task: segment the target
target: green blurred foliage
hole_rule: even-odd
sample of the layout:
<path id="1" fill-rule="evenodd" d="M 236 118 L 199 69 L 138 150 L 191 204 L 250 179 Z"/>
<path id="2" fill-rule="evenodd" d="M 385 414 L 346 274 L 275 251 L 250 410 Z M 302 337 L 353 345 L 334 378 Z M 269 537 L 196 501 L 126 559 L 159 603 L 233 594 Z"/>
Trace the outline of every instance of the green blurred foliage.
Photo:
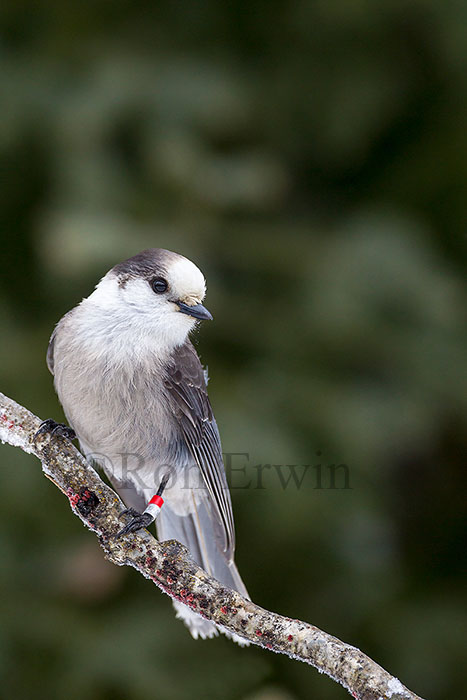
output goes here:
<path id="1" fill-rule="evenodd" d="M 210 390 L 226 453 L 249 453 L 249 460 L 236 456 L 231 478 L 238 537 L 238 565 L 255 601 L 278 612 L 308 620 L 364 650 L 419 694 L 441 700 L 461 696 L 465 683 L 462 649 L 466 619 L 461 593 L 465 563 L 465 292 L 467 8 L 461 2 L 333 0 L 274 2 L 58 2 L 6 0 L 0 9 L 1 163 L 0 389 L 43 417 L 62 416 L 44 360 L 48 337 L 57 319 L 87 294 L 110 266 L 148 246 L 167 247 L 192 258 L 205 271 L 209 286 L 207 303 L 216 318 L 196 335 L 197 347 L 211 374 Z M 0 554 L 1 607 L 0 672 L 4 697 L 137 700 L 149 697 L 276 700 L 347 698 L 345 691 L 307 666 L 255 649 L 239 649 L 224 639 L 195 643 L 173 616 L 169 600 L 130 570 L 119 570 L 103 560 L 92 537 L 73 516 L 62 496 L 40 474 L 34 459 L 2 446 Z M 318 467 L 310 467 L 300 488 L 283 488 L 274 467 L 263 471 L 264 488 L 259 488 L 257 464 L 323 465 L 323 486 L 329 486 L 329 463 L 349 466 L 351 489 L 316 488 Z"/>

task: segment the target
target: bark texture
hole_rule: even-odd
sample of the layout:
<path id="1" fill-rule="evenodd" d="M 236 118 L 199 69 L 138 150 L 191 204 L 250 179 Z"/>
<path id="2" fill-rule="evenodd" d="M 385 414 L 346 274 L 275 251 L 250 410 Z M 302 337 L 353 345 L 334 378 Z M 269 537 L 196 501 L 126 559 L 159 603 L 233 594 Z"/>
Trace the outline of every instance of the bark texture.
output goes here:
<path id="1" fill-rule="evenodd" d="M 394 677 L 358 649 L 343 642 L 308 623 L 288 618 L 264 609 L 222 585 L 206 573 L 192 561 L 186 548 L 176 541 L 159 542 L 145 530 L 119 538 L 115 534 L 123 527 L 119 515 L 125 507 L 114 491 L 104 483 L 96 472 L 68 440 L 60 437 L 40 436 L 36 441 L 35 434 L 41 423 L 40 419 L 12 400 L 0 393 L 0 440 L 34 455 L 41 461 L 44 474 L 67 496 L 73 511 L 97 536 L 107 558 L 116 565 L 128 565 L 153 582 L 170 597 L 182 602 L 196 612 L 220 626 L 265 649 L 308 663 L 344 686 L 354 698 L 362 700 L 422 700 Z"/>

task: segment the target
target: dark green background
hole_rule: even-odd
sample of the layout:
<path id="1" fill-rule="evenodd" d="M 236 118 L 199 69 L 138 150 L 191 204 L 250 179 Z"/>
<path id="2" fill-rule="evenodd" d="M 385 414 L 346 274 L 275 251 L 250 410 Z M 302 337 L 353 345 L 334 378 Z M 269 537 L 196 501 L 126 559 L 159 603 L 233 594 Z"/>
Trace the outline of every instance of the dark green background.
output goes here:
<path id="1" fill-rule="evenodd" d="M 465 612 L 462 607 L 465 423 L 464 287 L 467 141 L 466 136 L 467 10 L 463 2 L 366 0 L 212 2 L 26 2 L 6 0 L 1 6 L 0 83 L 3 95 L 0 120 L 1 188 L 0 389 L 43 417 L 61 415 L 44 359 L 48 338 L 57 319 L 87 294 L 110 266 L 148 246 L 167 247 L 192 258 L 208 279 L 207 305 L 216 319 L 197 334 L 197 347 L 211 374 L 210 392 L 226 452 L 250 453 L 245 471 L 232 474 L 240 569 L 255 602 L 276 611 L 311 622 L 361 648 L 422 696 L 446 700 L 461 696 L 465 686 Z M 73 517 L 63 496 L 41 476 L 36 460 L 10 447 L 0 448 L 1 692 L 5 698 L 125 700 L 199 698 L 256 700 L 335 699 L 348 697 L 344 690 L 306 665 L 256 649 L 240 649 L 224 639 L 195 643 L 173 615 L 169 600 L 133 571 L 104 563 L 93 536 Z M 315 469 L 308 472 L 301 487 L 283 489 L 275 471 L 265 471 L 264 489 L 255 489 L 256 464 L 347 464 L 352 489 L 316 489 Z"/>

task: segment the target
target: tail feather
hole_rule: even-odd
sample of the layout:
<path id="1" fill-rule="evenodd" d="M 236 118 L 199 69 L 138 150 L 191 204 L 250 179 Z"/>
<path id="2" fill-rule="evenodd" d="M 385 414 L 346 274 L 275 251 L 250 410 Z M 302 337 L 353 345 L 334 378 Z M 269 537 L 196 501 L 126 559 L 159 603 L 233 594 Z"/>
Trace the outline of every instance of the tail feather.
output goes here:
<path id="1" fill-rule="evenodd" d="M 238 591 L 242 596 L 249 597 L 247 591 L 234 562 L 229 560 L 217 545 L 212 519 L 209 509 L 203 501 L 195 503 L 193 498 L 191 511 L 185 515 L 180 515 L 170 509 L 170 504 L 166 502 L 156 522 L 159 540 L 176 539 L 187 547 L 192 558 L 209 574 L 226 586 Z M 174 601 L 177 617 L 183 620 L 194 638 L 209 638 L 218 635 L 218 628 L 212 623 L 198 615 L 182 604 Z M 225 632 L 230 637 L 242 645 L 247 643 L 236 635 Z"/>
<path id="2" fill-rule="evenodd" d="M 250 598 L 234 562 L 229 560 L 219 547 L 209 507 L 205 500 L 195 501 L 192 492 L 186 491 L 186 515 L 180 515 L 170 508 L 170 498 L 167 499 L 156 521 L 157 533 L 159 541 L 175 539 L 187 547 L 193 560 L 209 574 L 226 586 L 238 591 L 243 597 Z M 177 617 L 183 621 L 194 638 L 211 638 L 218 635 L 219 629 L 216 625 L 198 615 L 189 608 L 178 601 L 173 601 Z M 142 513 L 147 505 L 143 495 L 137 493 L 134 489 L 124 488 L 120 485 L 116 485 L 113 478 L 115 487 L 127 506 L 133 507 Z M 229 637 L 241 645 L 247 645 L 248 642 L 234 634 L 222 631 Z"/>

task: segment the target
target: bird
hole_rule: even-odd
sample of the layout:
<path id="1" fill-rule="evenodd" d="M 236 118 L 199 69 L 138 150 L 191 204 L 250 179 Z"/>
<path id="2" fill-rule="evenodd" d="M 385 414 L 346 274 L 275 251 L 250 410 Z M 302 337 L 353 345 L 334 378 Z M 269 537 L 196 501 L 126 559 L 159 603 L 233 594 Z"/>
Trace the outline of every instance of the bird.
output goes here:
<path id="1" fill-rule="evenodd" d="M 104 275 L 91 294 L 60 319 L 51 336 L 47 352 L 47 365 L 54 378 L 54 386 L 70 427 L 65 427 L 50 419 L 44 422 L 43 430 L 77 437 L 83 454 L 102 468 L 127 507 L 122 516 L 132 518 L 119 534 L 124 535 L 150 525 L 155 520 L 159 540 L 175 539 L 185 545 L 198 565 L 222 583 L 248 598 L 248 594 L 234 561 L 235 531 L 231 500 L 224 467 L 219 432 L 207 391 L 207 376 L 189 336 L 202 320 L 212 320 L 212 315 L 202 303 L 206 292 L 205 278 L 199 268 L 183 255 L 160 248 L 149 248 L 117 264 Z M 183 620 L 194 638 L 210 638 L 218 634 L 218 627 L 175 600 L 176 615 Z M 241 643 L 241 638 L 222 631 Z"/>

